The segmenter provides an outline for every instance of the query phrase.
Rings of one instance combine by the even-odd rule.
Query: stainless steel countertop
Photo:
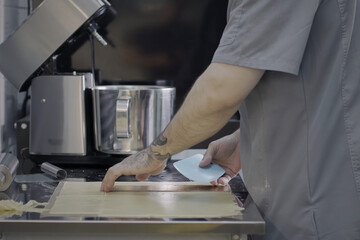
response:
[[[0,232],[56,232],[79,233],[83,232],[90,233],[126,233],[130,234],[147,233],[165,234],[190,233],[216,233],[239,234],[264,234],[265,230],[265,223],[257,209],[253,207],[244,206],[245,208],[241,215],[229,218],[216,218],[210,219],[206,218],[190,219],[134,219],[112,218],[86,217],[43,217],[38,213],[24,213],[20,216],[13,216],[9,218],[0,217]],[[39,202],[48,202],[58,183],[56,182],[48,182],[30,183],[22,184],[13,182],[11,186],[6,192],[0,193],[0,199],[11,199],[18,201],[26,202],[30,200],[35,200]],[[85,181],[101,181],[107,169],[95,168],[72,168],[67,170],[69,178],[74,178]],[[166,168],[160,175],[150,178],[151,181],[186,181],[186,179],[175,170],[171,160]],[[135,177],[120,177],[118,181],[135,181]],[[233,190],[239,186],[234,185],[230,185]]]

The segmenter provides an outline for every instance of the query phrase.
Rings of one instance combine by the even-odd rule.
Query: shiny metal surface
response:
[[[47,174],[51,176],[51,177],[63,179],[67,177],[67,171],[54,165],[48,162],[45,162],[40,165],[41,172],[42,171]]]
[[[130,137],[130,121],[129,123],[130,111],[129,107],[130,105],[130,99],[117,99],[116,104],[116,137],[121,138],[126,138]]]
[[[154,139],[166,126],[170,121],[173,114],[173,108],[175,96],[175,88],[171,87],[151,86],[142,86],[119,85],[115,86],[100,86],[93,88],[93,98],[96,140],[96,149],[103,152],[114,154],[132,154],[148,146]]]
[[[1,154],[0,155],[0,191],[4,191],[7,190],[13,181],[18,169],[19,163],[18,159],[14,155],[7,153],[3,153]]]
[[[32,91],[30,116],[31,120],[30,131],[30,154],[45,155],[86,155],[86,137],[85,114],[85,101],[84,97],[85,83],[85,75],[53,75],[51,76],[40,76],[33,79],[31,91]]]
[[[23,90],[25,82],[61,45],[69,39],[74,32],[78,29],[92,16],[100,9],[106,5],[106,2],[101,0],[47,0],[40,5],[15,32],[0,45],[0,70],[13,85],[20,90]]]
[[[226,185],[227,186],[198,185],[200,184],[188,185],[181,185],[173,184],[168,182],[164,182],[164,184],[154,185],[146,185],[146,183],[143,185],[121,185],[113,187],[112,191],[117,192],[136,192],[140,191],[153,192],[173,192],[180,191],[184,192],[199,191],[230,191],[230,187]]]
[[[177,239],[201,239],[200,236],[207,236],[207,239],[213,239],[214,235],[220,234],[224,234],[224,239],[231,239],[232,234],[264,234],[265,228],[265,222],[256,208],[245,206],[245,209],[241,215],[235,217],[219,218],[206,218],[182,219],[160,218],[135,219],[117,218],[79,217],[42,217],[37,213],[25,213],[20,216],[6,217],[0,217],[0,232],[26,235],[28,240],[31,236],[38,237],[49,237],[48,233],[57,234],[65,239],[65,236],[88,236],[89,233],[99,239],[109,236],[109,234],[114,234],[117,236],[126,236],[126,239],[143,239],[144,234],[155,234],[161,239],[168,239],[183,234],[187,234]],[[14,182],[11,188],[11,192],[6,192],[11,199],[26,202],[31,199],[41,202],[47,202],[57,187],[57,183],[48,183],[44,182],[23,184],[18,184]],[[102,179],[107,169],[91,168],[82,168],[80,169],[67,169],[68,177],[75,181],[98,181]],[[168,165],[161,175],[151,177],[150,181],[183,181],[187,180],[176,171],[172,165],[172,161],[169,161]],[[122,176],[118,181],[134,181],[135,177]],[[232,191],[242,187],[238,185],[231,185]]]
[[[0,143],[0,152],[7,152],[12,151],[16,144],[16,133],[13,127],[14,123],[18,117],[18,113],[16,110],[18,107],[18,102],[21,102],[23,96],[19,96],[16,88],[8,81],[7,82],[5,78],[0,72]],[[26,18],[28,15],[28,2],[21,0],[0,0],[0,43],[4,41]]]

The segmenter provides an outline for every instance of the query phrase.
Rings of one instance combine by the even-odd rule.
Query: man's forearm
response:
[[[209,67],[199,78],[195,83],[178,112],[164,131],[150,146],[151,151],[155,158],[159,160],[165,160],[174,154],[190,147],[208,138],[220,130],[237,110],[244,99],[255,86],[263,74],[262,70],[249,69],[225,64],[213,63]]]

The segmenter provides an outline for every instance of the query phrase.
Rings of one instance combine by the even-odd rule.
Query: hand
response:
[[[156,175],[162,172],[166,165],[166,160],[161,161],[156,159],[153,155],[150,148],[147,148],[134,155],[132,155],[126,158],[119,163],[109,168],[102,182],[100,191],[107,192],[111,190],[117,178],[123,175],[136,175],[136,179],[140,181],[145,180],[151,175]]]
[[[221,184],[225,185],[239,172],[241,168],[240,155],[239,145],[240,133],[238,129],[237,131],[232,134],[219,139],[210,143],[208,148],[204,155],[202,160],[199,165],[200,167],[204,167],[208,165],[212,162],[216,163],[223,167],[226,171],[224,175],[215,181],[211,182],[214,185]]]

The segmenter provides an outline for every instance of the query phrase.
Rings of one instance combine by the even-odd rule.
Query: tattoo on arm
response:
[[[146,154],[144,150],[141,151],[137,153],[136,152],[136,156],[135,154],[136,158],[140,158],[138,159],[144,158],[145,154]]]
[[[155,146],[162,146],[166,144],[167,142],[167,138],[162,135],[164,134],[160,134],[153,142],[152,145]]]
[[[158,160],[160,161],[164,161],[170,158],[171,157],[170,153],[162,154],[158,152],[153,152],[154,157]]]
[[[162,135],[164,134],[160,134],[153,142],[151,145],[155,147],[158,146],[164,146],[167,142],[167,138]],[[164,161],[170,158],[171,156],[171,154],[169,153],[162,154],[159,152],[155,152],[154,150],[153,154],[154,158],[155,158],[160,161]]]

